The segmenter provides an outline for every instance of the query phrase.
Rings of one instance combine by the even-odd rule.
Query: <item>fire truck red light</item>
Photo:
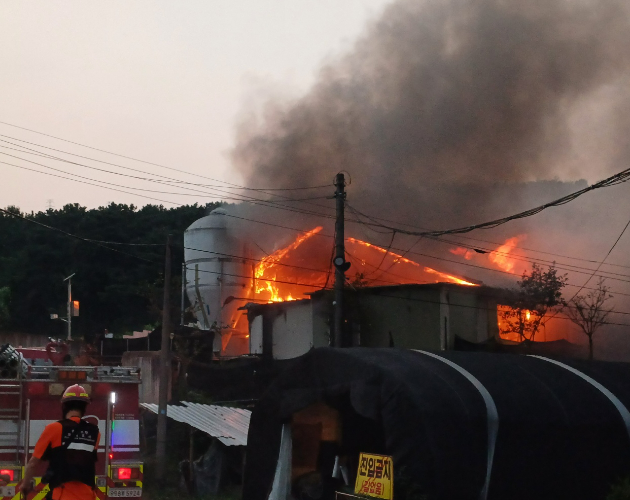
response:
[[[14,480],[14,470],[7,469],[4,469],[0,470],[0,476],[8,476],[10,480],[10,482],[13,482]]]
[[[131,468],[119,468],[118,471],[118,479],[125,480],[131,479]]]
[[[113,453],[110,453],[109,456],[110,460],[113,459]]]

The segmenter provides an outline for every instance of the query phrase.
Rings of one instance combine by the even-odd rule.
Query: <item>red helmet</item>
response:
[[[87,403],[91,402],[89,396],[83,386],[76,384],[67,388],[64,392],[62,396],[61,401],[63,403],[67,401],[82,401]]]

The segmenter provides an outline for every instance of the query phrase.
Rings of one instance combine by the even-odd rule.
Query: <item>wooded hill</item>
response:
[[[141,208],[113,203],[108,206],[91,210],[73,203],[58,210],[26,214],[15,207],[8,207],[6,211],[87,239],[110,242],[156,244],[156,246],[140,246],[90,243],[4,213],[0,213],[0,331],[16,331],[46,334],[65,337],[66,323],[50,319],[51,312],[66,317],[67,286],[63,279],[76,272],[72,282],[73,299],[80,301],[80,316],[72,319],[73,336],[82,336],[89,340],[106,329],[118,335],[152,327],[160,322],[161,316],[165,242],[168,234],[172,234],[173,289],[171,293],[174,317],[179,315],[181,280],[181,264],[183,260],[183,232],[189,225],[220,204],[180,206],[176,208],[148,205]]]

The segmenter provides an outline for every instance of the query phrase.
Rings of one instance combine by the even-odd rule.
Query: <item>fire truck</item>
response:
[[[143,464],[140,459],[139,436],[139,394],[140,372],[139,368],[100,366],[61,366],[41,357],[32,357],[32,353],[6,345],[0,347],[0,500],[21,500],[19,488],[24,469],[45,426],[62,418],[60,401],[62,393],[70,385],[81,384],[92,398],[84,418],[98,425],[101,437],[97,453],[95,495],[100,499],[142,496]],[[43,500],[49,489],[41,480],[44,470],[38,472],[33,489],[25,500]]]

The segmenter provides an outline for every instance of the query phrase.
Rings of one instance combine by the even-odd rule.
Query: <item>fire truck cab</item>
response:
[[[0,349],[0,500],[20,500],[19,484],[24,474],[24,469],[45,426],[62,418],[60,400],[64,390],[70,385],[79,384],[85,388],[91,399],[84,418],[98,426],[101,436],[97,454],[95,495],[100,499],[142,496],[143,464],[140,460],[139,435],[139,394],[140,372],[139,368],[98,366],[62,366],[31,364],[19,350],[5,344]],[[40,481],[43,471],[38,472],[34,488],[25,500],[42,500],[48,491],[48,486]]]

